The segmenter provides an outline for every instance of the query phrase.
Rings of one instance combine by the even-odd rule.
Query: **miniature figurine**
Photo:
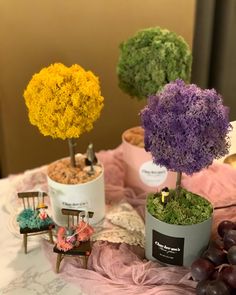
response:
[[[36,208],[38,212],[38,217],[42,220],[44,220],[48,218],[48,215],[45,209],[46,209],[49,207],[45,205],[43,201],[43,194],[40,190],[38,194],[38,199],[39,199],[37,208]]]
[[[65,238],[66,242],[71,243],[73,245],[77,244],[76,243],[76,236],[77,234],[75,230],[71,228],[67,228],[65,234]]]
[[[169,199],[169,189],[166,187],[164,187],[161,191],[161,203],[164,204],[165,207]]]
[[[48,215],[45,209],[46,209],[49,207],[47,206],[43,203],[42,203],[40,204],[39,204],[37,208],[38,212],[38,217],[42,220],[43,220],[47,219]]]
[[[90,172],[89,170],[88,174],[93,175],[94,173],[94,169],[93,165],[97,163],[97,159],[93,148],[93,144],[91,142],[88,146],[86,154],[85,164],[88,166],[90,166]]]

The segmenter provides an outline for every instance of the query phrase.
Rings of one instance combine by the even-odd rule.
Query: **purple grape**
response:
[[[222,271],[221,272],[220,276],[223,281],[233,289],[236,289],[236,265],[232,265],[224,267]]]
[[[192,263],[191,268],[191,273],[193,280],[198,281],[200,281],[208,279],[213,272],[214,270],[214,264],[208,260],[201,258],[199,258]]]
[[[206,295],[206,289],[210,281],[208,280],[204,280],[199,282],[198,283],[196,287],[196,294],[199,295]]]
[[[224,248],[224,245],[223,240],[219,239],[215,239],[217,240],[211,240],[209,243],[208,249],[215,248],[221,250],[225,249]]]
[[[235,229],[236,229],[236,224],[234,222],[227,220],[223,220],[225,221],[220,222],[220,224],[219,224],[217,229],[218,233],[220,236],[221,237],[223,238],[225,233],[230,230]]]
[[[229,263],[233,265],[236,265],[236,245],[235,245],[231,247],[230,247],[227,254],[227,258]]]
[[[202,257],[211,261],[216,266],[220,265],[225,262],[226,254],[225,252],[216,248],[209,248],[203,253]]]
[[[225,233],[223,241],[224,241],[224,246],[226,250],[227,250],[233,246],[236,245],[236,230],[231,230],[233,229],[229,230]]]
[[[210,275],[210,280],[217,280],[218,279],[220,274],[218,270],[219,269],[215,269],[211,276]]]
[[[223,281],[219,280],[214,280],[209,282],[206,288],[206,295],[230,295],[230,289]]]

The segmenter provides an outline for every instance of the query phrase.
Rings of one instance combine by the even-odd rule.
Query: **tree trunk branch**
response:
[[[68,140],[69,146],[69,150],[71,165],[72,167],[76,167],[75,153],[75,149],[76,143],[73,138],[69,138]]]
[[[182,172],[177,172],[176,188],[178,191],[180,190],[181,186]]]

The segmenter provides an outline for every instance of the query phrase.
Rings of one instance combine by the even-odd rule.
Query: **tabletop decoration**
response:
[[[75,155],[75,148],[76,144],[75,139],[80,137],[84,133],[92,130],[94,122],[99,118],[103,105],[104,98],[101,94],[99,79],[91,71],[87,71],[77,64],[68,67],[60,63],[56,63],[42,69],[39,73],[34,74],[27,87],[24,93],[25,102],[28,109],[31,124],[37,126],[40,132],[45,136],[50,136],[53,138],[68,139],[70,158],[61,159],[49,165],[48,170],[48,177],[49,193],[52,206],[53,217],[56,223],[60,225],[65,225],[65,219],[61,214],[60,208],[83,209],[87,209],[96,212],[94,222],[98,222],[104,217],[105,209],[104,183],[103,176],[103,167],[99,164],[94,164],[90,162],[89,167],[86,166],[86,157],[81,154]],[[95,196],[99,196],[99,205],[95,207]]]
[[[94,175],[96,171],[94,169],[94,165],[98,164],[97,163],[97,160],[94,150],[93,144],[91,142],[88,146],[86,153],[85,165],[90,166],[90,170],[88,172],[89,175]]]
[[[132,97],[136,97],[138,99],[145,99],[150,95],[154,94],[162,89],[164,85],[177,78],[182,78],[186,83],[190,80],[192,56],[188,45],[182,37],[171,31],[157,27],[141,30],[120,45],[120,55],[117,68],[117,72],[119,80],[119,85],[121,89]]]
[[[23,229],[27,228],[32,229],[36,228],[39,229],[54,224],[53,220],[52,219],[48,214],[46,210],[48,208],[43,202],[39,203],[36,209],[30,208],[26,208],[21,211],[17,217],[17,222],[18,222],[21,229]]]
[[[55,281],[55,264],[56,256],[52,254],[52,247],[48,242],[38,243],[38,251],[33,251],[34,260],[21,256],[22,259],[15,259],[16,255],[9,255],[10,252],[18,253],[21,248],[19,241],[19,227],[15,224],[17,209],[16,204],[18,191],[27,191],[34,188],[41,178],[41,186],[46,188],[47,184],[45,174],[46,166],[28,170],[21,174],[11,176],[1,180],[0,199],[1,223],[4,230],[0,238],[2,243],[8,246],[3,248],[2,262],[5,275],[9,278],[8,283],[2,280],[0,284],[0,290],[11,294],[18,291],[20,287],[25,291],[42,290],[42,286],[46,286],[45,290],[55,290],[60,293],[67,292],[70,286],[75,286],[83,290],[85,294],[96,294],[100,295],[109,294],[140,294],[150,295],[162,293],[167,295],[172,294],[195,295],[197,282],[189,279],[190,269],[176,266],[162,267],[159,262],[146,261],[140,247],[130,246],[125,243],[95,242],[88,263],[88,270],[82,268],[82,261],[78,259],[65,258],[59,281],[63,285],[58,285]],[[235,203],[236,187],[236,170],[227,165],[215,161],[210,167],[190,176],[183,174],[182,185],[190,191],[205,196],[216,206],[230,206],[220,210],[215,210],[212,236],[216,234],[218,224],[223,220],[230,220],[236,222],[236,207],[230,205]],[[125,187],[123,181],[125,168],[122,159],[122,151],[120,145],[117,149],[97,153],[98,160],[103,163],[107,175],[105,184],[107,199],[111,202],[125,199],[143,217],[147,195],[143,193],[137,195],[130,187]],[[12,271],[13,267],[22,270],[21,274]],[[48,263],[51,263],[51,272],[48,267]],[[117,167],[124,172],[118,173]],[[129,233],[130,239],[133,233]],[[12,268],[6,267],[11,264]],[[40,251],[42,244],[44,248]],[[22,262],[25,267],[22,269]],[[36,281],[39,276],[40,280]]]
[[[90,238],[94,231],[93,227],[89,225],[89,221],[93,216],[94,212],[88,211],[78,210],[74,210],[63,208],[61,213],[67,217],[67,227],[59,227],[57,235],[57,242],[53,248],[53,252],[57,255],[55,269],[56,273],[60,273],[60,266],[62,261],[67,256],[77,258],[82,258],[84,267],[86,270],[89,256],[91,255],[92,249],[92,244]]]
[[[40,216],[40,212],[34,210],[30,208],[26,209],[23,209],[25,210],[21,211],[17,218],[17,222],[19,223],[20,228],[40,228],[49,225],[53,223],[52,219],[48,216],[44,218],[41,218]]]
[[[79,246],[81,242],[83,242],[88,241],[94,232],[94,231],[93,227],[86,222],[81,220],[77,225],[69,227],[59,227],[57,233],[57,241],[56,245],[58,249],[63,251],[66,252],[74,248]]]
[[[166,187],[162,189],[161,192],[161,200],[160,200],[161,202],[164,206],[164,208],[167,204],[170,198],[170,192],[168,188],[169,187]]]
[[[100,228],[96,228],[96,232],[92,235],[92,241],[107,241],[113,243],[125,243],[128,245],[139,246],[144,248],[145,233],[144,232],[145,230],[144,221],[134,208],[127,202],[122,201],[111,206],[110,205],[106,212],[105,220]]]
[[[164,85],[175,79],[180,78],[186,82],[190,81],[192,58],[190,48],[185,40],[174,32],[158,27],[154,27],[141,30],[122,43],[120,46],[120,54],[117,68],[117,72],[120,89],[132,97],[136,97],[139,100],[146,100],[149,95],[155,94],[162,89]],[[176,173],[170,172],[152,163],[150,153],[146,153],[144,149],[144,132],[141,126],[131,128],[125,131],[122,136],[124,151],[124,157],[126,164],[126,179],[127,185],[141,189],[145,191],[154,191],[159,190],[166,186],[174,188],[176,180]]]
[[[29,117],[31,124],[37,126],[40,132],[45,136],[50,136],[53,138],[69,139],[70,143],[73,138],[78,138],[84,133],[92,130],[94,122],[99,118],[103,105],[104,98],[102,97],[98,78],[90,71],[86,71],[80,66],[76,64],[68,67],[60,63],[56,63],[42,69],[39,73],[34,74],[24,93],[25,102],[29,112]],[[76,166],[74,151],[70,149],[71,165]]]
[[[207,245],[210,238],[213,208],[209,201],[181,187],[182,172],[188,175],[198,172],[212,164],[214,159],[220,158],[228,153],[230,145],[228,134],[231,128],[229,121],[229,109],[224,106],[221,96],[213,89],[202,89],[193,84],[186,84],[181,78],[166,85],[160,93],[149,97],[148,105],[141,111],[141,118],[145,133],[145,147],[152,155],[154,163],[163,166],[172,171],[177,172],[176,188],[170,190],[167,203],[163,205],[161,193],[153,193],[148,195],[146,213],[146,256],[150,259],[156,259],[167,264],[182,265],[188,266],[201,252]]]

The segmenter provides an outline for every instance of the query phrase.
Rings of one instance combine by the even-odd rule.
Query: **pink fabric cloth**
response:
[[[182,182],[183,187],[193,192],[205,197],[210,201],[211,201],[214,207],[226,206],[229,205],[236,204],[236,169],[226,164],[221,164],[215,163],[208,168],[191,176],[183,175]],[[124,179],[125,175],[122,154],[122,145],[116,149],[108,152],[104,151],[98,153],[99,160],[104,164],[105,170],[106,198],[108,202],[117,201],[124,199],[134,206],[140,215],[144,218],[144,208],[146,200],[146,193],[144,192],[135,193],[132,188],[124,187]],[[214,237],[216,234],[216,227],[221,220],[228,219],[236,221],[236,206],[227,208],[215,210],[214,216],[213,233]]]
[[[105,242],[96,242],[94,246],[88,262],[88,270],[83,270],[81,260],[73,258],[66,257],[64,262],[61,267],[60,272],[60,276],[73,283],[78,285],[89,295],[112,294],[116,295],[121,294],[146,294],[151,295],[158,294],[167,295],[178,294],[185,295],[195,294],[194,288],[196,283],[188,279],[189,277],[189,271],[182,267],[161,267],[158,263],[143,261],[143,255],[139,254],[140,249],[136,249],[125,244],[112,244]],[[51,245],[44,243],[45,253],[52,262],[53,267],[55,267],[56,257],[51,255]]]
[[[183,177],[182,185],[187,189],[200,195],[204,196],[213,204],[214,208],[225,206],[236,205],[236,170],[230,166],[226,164],[221,164],[215,163],[207,169],[205,169],[199,173],[197,173],[191,177],[187,176]],[[212,232],[213,238],[217,236],[217,227],[220,221],[225,220],[231,220],[236,221],[236,206],[232,206],[224,209],[215,209],[213,223],[213,228]]]
[[[125,244],[113,244],[105,242],[96,242],[93,247],[88,263],[88,270],[82,269],[82,262],[78,259],[65,258],[62,263],[60,276],[67,280],[76,284],[82,288],[86,294],[129,294],[145,294],[150,295],[155,294],[162,295],[195,294],[195,289],[196,283],[188,279],[190,276],[189,269],[182,267],[162,267],[157,263],[144,260],[144,254],[142,249],[137,247],[131,247]],[[189,190],[204,196],[210,200],[214,206],[218,206],[231,205],[236,202],[236,170],[226,165],[214,164],[205,170],[190,177],[184,175],[182,184]],[[139,213],[144,217],[144,208],[146,197],[146,192],[135,192],[130,188],[124,186],[125,175],[122,157],[122,145],[116,149],[109,151],[102,151],[97,154],[98,158],[103,164],[105,169],[106,198],[108,203],[115,202],[124,199],[134,206]],[[45,168],[36,170],[33,174],[29,173],[25,175],[21,183],[16,188],[19,192],[19,188],[30,189],[40,185],[41,189],[46,190],[46,185]],[[226,209],[215,210],[214,219],[213,235],[216,235],[216,228],[220,220],[229,219],[236,221],[236,207],[230,207]],[[52,263],[52,267],[55,268],[56,255],[52,255],[52,249],[50,245],[44,242],[43,247],[48,258]]]

